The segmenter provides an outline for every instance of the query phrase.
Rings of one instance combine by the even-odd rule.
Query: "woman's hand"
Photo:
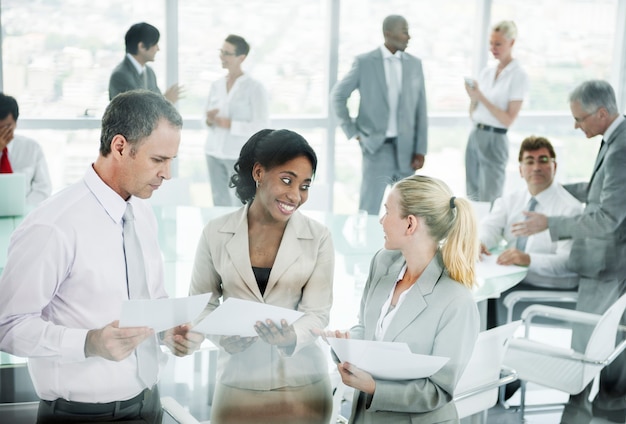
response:
[[[297,341],[297,337],[293,326],[288,324],[286,320],[281,320],[281,327],[279,327],[271,320],[269,319],[264,323],[258,320],[255,326],[255,330],[260,338],[267,343],[279,347],[292,351],[295,347]]]
[[[479,102],[480,96],[481,96],[481,92],[479,89],[478,84],[475,80],[473,86],[468,85],[470,84],[465,83],[465,87],[466,91],[472,102],[473,103]]]
[[[318,336],[328,344],[328,338],[335,338],[348,339],[350,338],[349,331],[329,330],[314,329],[310,331],[314,336]]]
[[[177,356],[182,356],[189,355],[197,351],[206,337],[202,334],[190,331],[190,324],[184,324],[168,330],[165,332],[162,340],[165,345],[169,347],[170,351]]]
[[[376,387],[376,382],[370,374],[347,362],[344,362],[337,365],[343,383],[350,387],[354,388],[368,394],[373,395]]]
[[[226,352],[230,354],[234,354],[242,352],[249,348],[258,338],[256,337],[225,336],[222,336],[219,343]]]

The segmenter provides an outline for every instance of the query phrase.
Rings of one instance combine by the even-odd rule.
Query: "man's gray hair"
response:
[[[584,111],[588,113],[593,113],[603,107],[612,116],[617,115],[619,112],[617,105],[616,98],[614,90],[610,84],[603,80],[590,80],[582,83],[572,91],[569,97],[570,103],[574,102],[578,102]]]
[[[183,121],[181,116],[173,104],[161,94],[142,89],[126,91],[114,97],[107,107],[103,116],[100,145],[100,154],[105,157],[111,152],[111,143],[114,137],[119,134],[125,137],[131,147],[131,156],[135,153],[141,142],[151,134],[161,119],[167,120],[172,127],[182,128]]]

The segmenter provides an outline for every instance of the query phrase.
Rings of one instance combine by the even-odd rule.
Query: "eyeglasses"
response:
[[[579,124],[583,123],[586,119],[592,115],[594,115],[597,111],[597,110],[593,112],[588,114],[581,118],[574,117],[575,122]]]
[[[534,166],[536,162],[537,163],[541,165],[545,165],[555,161],[555,159],[547,156],[539,156],[539,157],[535,159],[534,157],[527,157],[523,159],[520,163],[520,164],[528,166]]]
[[[222,49],[218,49],[220,55],[223,56],[236,56],[236,53],[229,52]]]

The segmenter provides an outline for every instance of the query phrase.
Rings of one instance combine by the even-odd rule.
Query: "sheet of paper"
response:
[[[412,353],[406,343],[383,342],[349,339],[328,338],[329,343],[340,361],[351,363],[369,373],[376,378],[391,380],[400,380],[422,378],[428,377],[435,373],[448,362],[449,358]]]
[[[244,337],[250,337],[257,336],[254,326],[257,321],[265,322],[268,319],[273,320],[278,326],[283,318],[290,324],[292,324],[305,313],[272,305],[234,298],[229,298],[193,328],[195,331],[207,334],[220,335],[238,335]]]
[[[119,327],[128,327],[145,326],[153,328],[155,332],[163,331],[177,326],[192,321],[199,316],[210,300],[211,293],[197,295],[181,298],[148,299],[132,300],[125,301],[122,305]]]
[[[491,255],[481,255],[481,259],[477,264],[476,270],[478,278],[487,280],[486,279],[518,273],[526,273],[528,268],[515,265],[501,265],[496,263],[498,254],[494,253]]]

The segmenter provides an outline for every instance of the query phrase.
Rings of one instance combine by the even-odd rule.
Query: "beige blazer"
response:
[[[275,347],[258,340],[244,352],[232,355],[220,349],[218,378],[221,383],[234,387],[257,390],[265,390],[291,386],[301,386],[318,381],[326,376],[328,371],[327,359],[310,330],[327,326],[332,303],[334,264],[334,250],[331,235],[326,227],[296,211],[287,224],[264,295],[259,290],[249,258],[248,228],[247,215],[248,206],[209,222],[202,232],[195,259],[190,289],[190,295],[212,292],[212,298],[204,313],[210,313],[219,305],[219,301],[232,297],[260,302],[301,311],[306,314],[294,323],[298,343],[291,357]]]

